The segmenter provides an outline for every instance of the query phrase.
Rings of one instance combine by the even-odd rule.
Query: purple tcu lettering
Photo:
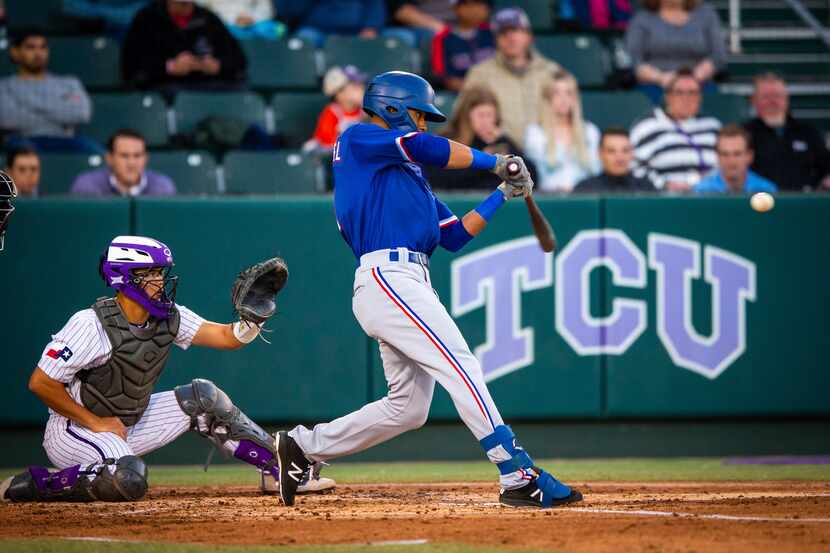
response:
[[[551,255],[542,251],[536,238],[532,236],[498,244],[458,258],[452,262],[451,270],[452,284],[452,316],[458,317],[481,307],[486,307],[486,342],[475,349],[475,353],[481,364],[485,380],[490,381],[534,362],[534,333],[532,328],[522,328],[521,293],[546,287],[552,285]]]
[[[700,277],[700,243],[668,235],[653,233],[648,236],[650,265],[657,273],[657,302],[658,336],[675,364],[711,379],[716,378],[746,350],[746,301],[755,301],[756,287],[756,268],[754,263],[738,256],[715,247],[705,246],[705,281],[712,286],[712,334],[708,337],[702,336],[694,329],[692,321],[692,280]]]
[[[614,229],[584,230],[573,238],[557,257],[556,268],[555,317],[557,330],[571,347],[581,355],[610,354],[620,355],[645,331],[647,324],[647,304],[641,300],[617,298],[613,299],[611,315],[605,317],[593,317],[590,311],[591,300],[590,279],[591,271],[605,265],[611,272],[613,283],[617,286],[639,288],[646,287],[646,262],[642,253],[622,231]]]

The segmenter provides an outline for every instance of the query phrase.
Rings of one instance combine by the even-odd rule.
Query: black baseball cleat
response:
[[[304,474],[311,464],[293,438],[290,437],[286,431],[279,431],[276,435],[276,446],[279,469],[279,494],[285,506],[293,506],[298,487],[303,478]]]
[[[502,490],[500,496],[500,503],[513,507],[550,508],[581,501],[583,497],[579,491],[570,488],[559,482],[548,473],[539,469],[539,475],[523,487],[509,490]]]

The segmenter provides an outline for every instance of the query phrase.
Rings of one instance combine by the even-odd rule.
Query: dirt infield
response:
[[[497,504],[497,488],[492,484],[447,484],[341,485],[333,494],[299,497],[295,508],[282,508],[274,497],[263,497],[250,488],[209,488],[155,487],[144,501],[131,504],[0,504],[0,538],[63,537],[102,537],[125,540],[228,544],[329,544],[416,540],[528,547],[573,552],[752,552],[766,551],[807,553],[830,551],[830,483],[781,482],[687,483],[603,483],[576,483],[587,499],[578,506],[545,511],[503,508]]]

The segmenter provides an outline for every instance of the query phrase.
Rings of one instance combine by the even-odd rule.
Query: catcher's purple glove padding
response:
[[[276,296],[286,283],[288,276],[287,266],[283,259],[277,257],[258,263],[242,271],[235,280],[232,289],[232,300],[234,309],[242,320],[261,325],[274,315],[276,308]]]

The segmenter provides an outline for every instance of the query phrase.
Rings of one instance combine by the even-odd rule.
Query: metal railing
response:
[[[728,36],[730,53],[739,54],[742,50],[741,40],[749,34],[754,38],[800,38],[806,35],[817,36],[826,46],[830,51],[830,30],[818,20],[800,0],[782,0],[787,6],[791,8],[802,21],[807,25],[808,29],[771,29],[767,30],[757,29],[748,30],[742,28],[741,8],[743,0],[729,0],[728,6],[729,24],[729,31]],[[830,10],[830,0],[827,0],[828,8]]]

